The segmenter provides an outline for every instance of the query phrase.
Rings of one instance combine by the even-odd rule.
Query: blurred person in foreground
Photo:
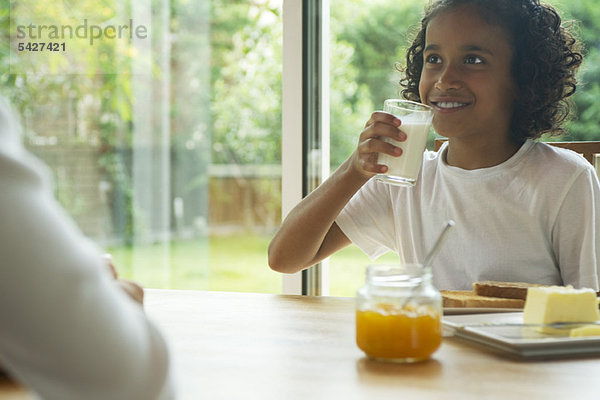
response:
[[[20,128],[6,100],[0,97],[0,219],[0,252],[3,256],[0,272],[0,364],[6,372],[43,399],[100,399],[174,399],[169,372],[168,350],[160,333],[148,320],[142,308],[143,290],[135,283],[117,279],[114,268],[92,243],[85,238],[53,197],[46,167],[25,150],[21,143]]]

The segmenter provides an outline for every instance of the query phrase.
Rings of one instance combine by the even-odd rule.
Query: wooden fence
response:
[[[280,166],[209,165],[204,170],[208,176],[202,177],[200,186],[196,191],[186,197],[172,192],[170,216],[172,223],[170,234],[194,235],[203,234],[227,234],[245,231],[262,232],[272,232],[280,224],[281,208],[281,175]],[[125,234],[122,229],[117,229],[118,219],[131,210],[115,209],[133,206],[122,201],[115,201],[115,181],[101,164],[101,153],[97,147],[83,144],[66,146],[48,145],[28,145],[29,150],[49,166],[54,176],[56,197],[72,216],[82,231],[91,238],[102,243],[113,243],[122,241]],[[193,201],[202,205],[196,204],[192,207],[187,207],[185,203]],[[198,180],[198,176],[189,178]]]

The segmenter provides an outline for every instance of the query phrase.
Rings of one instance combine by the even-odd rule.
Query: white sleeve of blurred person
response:
[[[44,165],[24,150],[21,143],[19,125],[11,114],[9,104],[0,96],[0,252],[2,259],[0,266],[0,364],[15,378],[44,399],[128,399],[164,399],[174,398],[169,371],[169,359],[167,347],[160,333],[147,319],[142,308],[116,284],[99,250],[83,236],[53,197],[48,173]]]

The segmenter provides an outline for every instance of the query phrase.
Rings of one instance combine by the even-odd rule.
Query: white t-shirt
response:
[[[439,289],[456,290],[470,290],[473,282],[484,280],[533,282],[543,284],[570,284],[577,287],[599,288],[600,236],[600,185],[593,167],[582,157],[574,152],[529,140],[510,159],[497,166],[474,170],[466,170],[447,165],[442,156],[447,143],[437,152],[426,151],[417,184],[411,188],[392,186],[372,179],[359,190],[335,220],[347,237],[373,259],[390,250],[398,253],[402,262],[421,262],[448,220],[452,219],[457,223],[432,265],[434,283]]]
[[[115,286],[99,251],[92,243],[85,239],[52,196],[47,171],[43,165],[25,151],[20,141],[18,126],[10,114],[8,104],[0,97],[0,252],[2,259],[0,266],[0,365],[43,399],[70,400],[141,399],[174,398],[169,372],[169,359],[166,345],[159,332],[147,319],[141,307]]]

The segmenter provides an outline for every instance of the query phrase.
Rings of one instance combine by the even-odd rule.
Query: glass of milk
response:
[[[426,105],[419,103],[401,99],[389,99],[384,101],[384,111],[392,114],[401,120],[401,125],[399,129],[406,133],[407,139],[402,142],[397,141],[388,137],[382,137],[381,139],[402,149],[403,153],[400,156],[396,157],[383,153],[379,153],[378,158],[378,164],[383,164],[389,167],[387,173],[376,175],[376,179],[386,183],[405,186],[414,186],[416,182],[420,169],[429,131],[433,116],[433,112],[432,108]]]

